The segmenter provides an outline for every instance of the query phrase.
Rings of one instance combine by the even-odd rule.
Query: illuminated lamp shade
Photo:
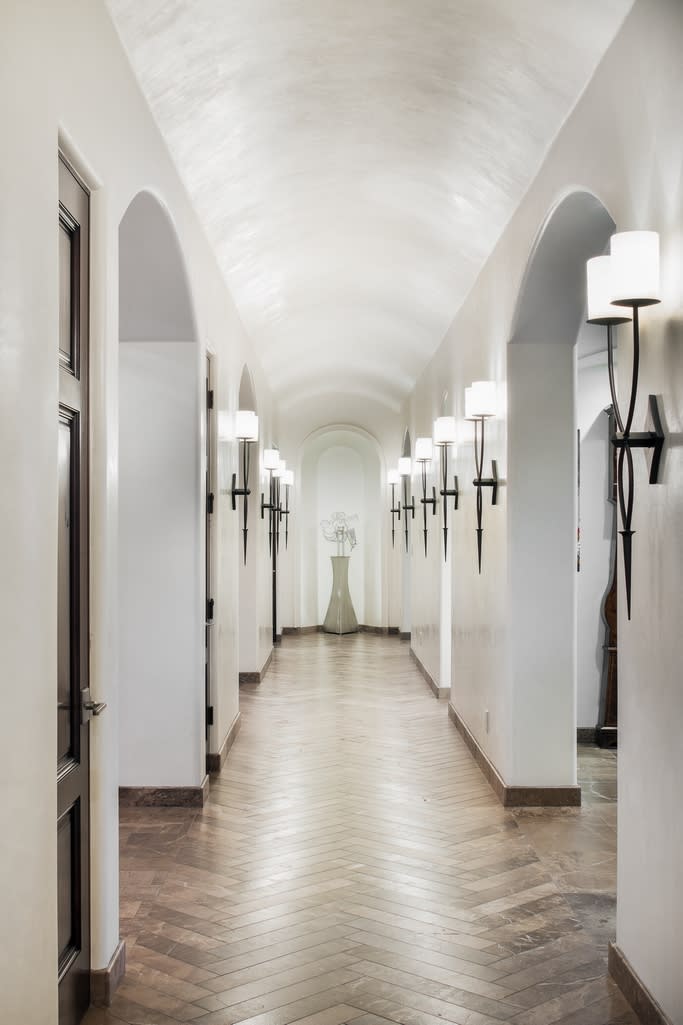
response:
[[[277,467],[273,469],[273,478],[282,478],[286,470],[286,460],[279,460]]]
[[[450,416],[438,417],[434,423],[434,428],[433,441],[436,446],[453,445],[456,440],[456,428],[455,417]]]
[[[433,458],[433,450],[432,439],[428,437],[417,438],[415,452],[415,458],[417,462],[426,463],[431,462]]]
[[[412,471],[411,460],[410,456],[399,457],[398,464],[398,472],[400,476],[410,476]]]
[[[285,470],[282,475],[282,481],[285,487],[292,487],[294,482],[294,476],[293,471],[289,470]]]
[[[496,415],[496,383],[492,381],[476,381],[465,391],[465,419],[472,419],[492,417]]]
[[[611,288],[611,301],[617,305],[637,307],[658,303],[661,299],[659,273],[659,234],[653,231],[628,231],[612,235],[610,246],[611,259],[610,266]]]
[[[610,256],[606,255],[588,259],[586,266],[587,301],[587,322],[595,324],[614,325],[632,320],[632,314],[626,308],[618,306],[612,303],[612,279],[611,266],[612,260]]]
[[[235,435],[238,440],[253,441],[258,441],[258,417],[254,411],[248,410],[238,410],[235,415]]]
[[[398,469],[390,469],[387,474],[387,485],[398,485],[400,481],[400,475]]]
[[[274,471],[279,467],[280,459],[278,449],[264,449],[263,456],[263,464],[265,469],[269,471]]]

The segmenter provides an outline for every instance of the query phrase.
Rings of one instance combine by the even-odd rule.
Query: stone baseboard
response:
[[[208,774],[220,772],[227,757],[228,753],[234,742],[241,726],[241,713],[238,712],[221,746],[220,750],[216,753],[207,753],[206,758],[206,770]]]
[[[248,672],[239,672],[239,684],[259,684],[264,679],[272,661],[273,651],[271,650],[265,663],[260,671]]]
[[[577,744],[583,744],[596,745],[596,737],[597,731],[595,727],[577,727]]]
[[[119,787],[119,806],[126,807],[203,807],[208,797],[210,785],[209,776],[206,775],[200,786],[158,787]]]
[[[411,631],[404,632],[399,630],[399,639],[405,642],[405,641],[409,642],[411,639]]]
[[[478,743],[451,703],[449,702],[448,713],[494,792],[504,807],[578,807],[581,803],[581,786],[540,787],[522,786],[513,786],[506,784],[493,764]]]
[[[90,990],[91,1002],[97,1006],[110,1006],[114,994],[124,977],[126,966],[126,948],[124,939],[120,941],[106,969],[92,970],[90,974]]]
[[[663,1010],[637,974],[621,949],[614,943],[610,943],[608,950],[608,969],[611,976],[643,1025],[673,1025],[672,1021]]]
[[[396,635],[398,634],[398,627],[384,627],[364,625],[359,625],[359,632],[369,633],[383,636]]]
[[[410,655],[415,662],[419,670],[437,699],[446,699],[450,697],[450,687],[447,688],[438,686],[426,669],[421,661],[412,648],[410,648]]]

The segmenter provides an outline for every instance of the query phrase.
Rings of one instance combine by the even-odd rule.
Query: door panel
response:
[[[90,992],[89,835],[89,727],[82,717],[83,691],[89,687],[88,494],[88,281],[89,195],[61,158],[59,164],[59,276],[60,280],[58,454],[58,654],[57,681],[58,759],[57,763],[58,819],[57,824],[59,1025],[78,1025],[88,1007]]]

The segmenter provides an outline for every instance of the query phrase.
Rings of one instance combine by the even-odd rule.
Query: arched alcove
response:
[[[302,446],[300,462],[301,497],[297,500],[298,538],[298,580],[300,625],[304,627],[317,626],[323,622],[329,599],[332,578],[330,558],[335,548],[322,536],[321,521],[340,511],[359,517],[354,523],[359,541],[350,561],[349,586],[359,624],[376,627],[388,626],[387,602],[383,584],[385,533],[383,495],[384,472],[382,455],[376,440],[359,428],[341,425],[325,428],[308,437]]]
[[[564,786],[576,784],[577,572],[577,337],[583,350],[601,348],[599,330],[585,325],[585,265],[588,258],[605,251],[615,222],[597,197],[579,189],[563,197],[549,213],[534,244],[518,299],[508,351],[508,515],[512,713],[512,782],[518,785]]]
[[[119,227],[119,543],[120,783],[127,787],[198,786],[204,777],[204,557],[202,546],[201,392],[200,360],[192,298],[178,238],[167,210],[153,194],[142,191],[130,203]]]

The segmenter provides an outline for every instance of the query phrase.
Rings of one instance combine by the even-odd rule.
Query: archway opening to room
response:
[[[204,489],[206,468],[201,457],[206,366],[200,357],[192,298],[178,238],[167,210],[153,194],[141,191],[131,202],[119,227],[119,663],[120,694],[119,733],[121,794],[124,802],[158,803],[160,788],[166,801],[182,792],[201,803],[206,751]]]
[[[605,623],[605,605],[613,580],[613,508],[609,484],[610,456],[608,407],[609,389],[604,354],[604,330],[585,324],[585,261],[605,251],[615,224],[602,202],[589,192],[573,191],[554,207],[539,233],[522,283],[508,352],[509,502],[509,583],[511,592],[513,777],[515,784],[571,788],[577,781],[577,725],[584,740],[604,713],[609,636]]]

